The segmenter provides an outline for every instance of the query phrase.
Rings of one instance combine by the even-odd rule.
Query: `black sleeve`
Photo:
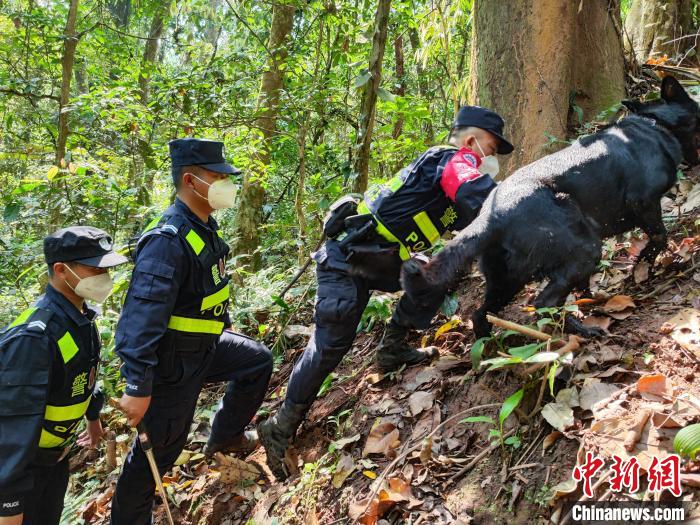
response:
[[[465,226],[473,221],[479,213],[482,205],[492,190],[497,186],[491,177],[486,174],[473,180],[462,183],[457,192],[455,198],[455,202],[458,213],[460,217],[460,223]]]
[[[168,323],[178,295],[180,286],[188,272],[185,250],[177,237],[163,233],[150,236],[139,249],[135,263],[131,281],[117,326],[115,341],[115,351],[123,362],[121,374],[126,381],[125,394],[136,397],[151,396],[154,369],[158,362],[157,349],[162,338],[166,332]]]
[[[96,385],[94,390],[89,404],[85,414],[88,421],[94,421],[98,419],[104,404],[105,398],[100,386]]]
[[[34,482],[30,466],[37,452],[48,395],[51,369],[55,352],[55,345],[45,333],[36,334],[26,332],[16,336],[7,343],[0,354],[0,459],[0,516],[13,516],[22,513],[26,495],[32,490]]]

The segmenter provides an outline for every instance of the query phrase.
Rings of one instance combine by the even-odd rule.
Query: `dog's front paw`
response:
[[[565,332],[577,334],[585,338],[603,337],[609,334],[603,329],[599,327],[591,327],[585,326],[580,320],[570,317],[566,317],[565,326]]]

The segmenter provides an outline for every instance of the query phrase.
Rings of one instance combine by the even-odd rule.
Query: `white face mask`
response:
[[[485,156],[483,150],[480,145],[478,141],[475,136],[476,143],[482,155],[481,162],[478,168],[479,172],[490,176],[494,178],[498,175],[499,169],[499,162],[497,157],[493,155]]]
[[[238,189],[238,188],[230,178],[218,180],[210,184],[193,174],[192,175],[203,183],[209,186],[208,196],[206,198],[213,209],[231,208],[234,204]],[[202,198],[205,198],[195,190],[193,190],[196,194]]]
[[[78,284],[74,288],[65,280],[66,284],[79,296],[99,304],[103,303],[112,292],[113,286],[113,281],[109,273],[103,273],[98,275],[81,278],[66,264],[66,268],[79,280]]]

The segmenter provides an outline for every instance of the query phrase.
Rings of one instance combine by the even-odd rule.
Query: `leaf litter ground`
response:
[[[663,456],[673,451],[673,437],[680,427],[700,421],[700,315],[700,234],[698,222],[698,173],[690,174],[676,186],[674,198],[665,198],[663,204],[670,235],[669,250],[658,257],[655,272],[633,262],[646,241],[640,233],[607,241],[601,270],[591,278],[592,297],[576,301],[587,325],[605,329],[609,335],[583,342],[552,382],[554,397],[542,378],[542,368],[529,375],[522,364],[487,372],[472,370],[470,350],[474,341],[468,318],[483,297],[482,278],[475,272],[461,283],[458,308],[453,318],[438,317],[429,332],[413,337],[416,344],[436,344],[441,356],[428,367],[416,367],[385,375],[376,370],[372,357],[382,331],[360,334],[323,396],[315,402],[287,459],[296,476],[285,483],[274,483],[261,448],[246,458],[219,455],[209,462],[201,455],[214,405],[223,387],[209,388],[202,395],[187,449],[164,480],[176,521],[185,524],[302,523],[307,524],[358,523],[493,523],[570,522],[570,503],[582,498],[581,487],[572,480],[572,471],[589,450],[610,462],[613,455],[637,458],[644,473],[655,455]],[[112,400],[105,414],[115,438],[109,444],[114,453],[82,451],[72,459],[74,473],[66,513],[89,523],[108,523],[111,493],[119,470],[106,466],[115,459],[120,466],[132,436]],[[261,416],[278,408],[294,360],[301,354],[308,330],[288,332],[296,341],[273,380]],[[522,325],[534,325],[537,319],[528,304],[539,287],[531,286],[499,316]],[[683,496],[694,513],[700,484],[700,463],[682,461]],[[494,357],[534,341],[522,335],[512,335],[499,345],[489,342],[484,357]],[[504,399],[524,387],[524,399],[499,429],[498,414]],[[606,479],[596,485],[595,499],[627,499],[611,491]],[[670,493],[650,494],[643,477],[638,498],[672,500]],[[166,523],[161,504],[155,510],[155,523]],[[304,326],[308,311],[294,321]]]

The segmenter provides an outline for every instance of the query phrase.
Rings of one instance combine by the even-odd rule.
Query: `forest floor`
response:
[[[669,233],[669,250],[659,256],[653,273],[646,264],[633,264],[645,241],[639,232],[607,241],[601,270],[592,277],[592,299],[569,298],[579,311],[565,312],[607,329],[609,336],[580,341],[578,349],[560,359],[553,374],[554,363],[521,364],[511,357],[527,352],[537,340],[501,329],[485,346],[484,357],[509,357],[505,365],[489,372],[486,365],[474,371],[470,352],[474,342],[468,318],[483,297],[483,281],[476,271],[460,284],[458,309],[453,317],[438,316],[432,328],[413,341],[438,345],[441,355],[430,366],[416,367],[385,375],[378,373],[372,358],[382,330],[359,335],[353,348],[313,406],[288,459],[299,472],[285,483],[276,483],[266,467],[262,448],[243,460],[222,456],[208,462],[201,453],[212,412],[223,387],[209,388],[203,394],[187,448],[165,481],[176,522],[185,524],[302,523],[307,524],[372,523],[569,523],[571,504],[584,496],[571,474],[589,450],[607,462],[594,479],[595,500],[675,500],[669,492],[649,492],[646,472],[654,469],[652,462],[673,452],[673,437],[679,428],[700,420],[700,171],[688,172],[663,205]],[[114,483],[132,435],[113,403],[105,417],[116,436],[117,467],[108,472],[105,455],[84,451],[75,457],[69,512],[89,523],[107,523]],[[311,317],[307,308],[287,333],[296,335],[272,381],[262,414],[277,409],[294,360],[302,353]],[[639,461],[641,485],[637,493],[611,491],[607,475],[614,455]],[[681,487],[688,514],[700,518],[700,473],[700,463],[681,461]],[[538,316],[528,304],[539,287],[533,284],[498,316],[521,325],[535,326]],[[505,400],[523,388],[524,398],[499,427],[499,413]],[[561,311],[549,313],[553,321],[539,325],[556,336],[547,345],[556,350]],[[167,523],[161,504],[156,509],[156,523]]]

